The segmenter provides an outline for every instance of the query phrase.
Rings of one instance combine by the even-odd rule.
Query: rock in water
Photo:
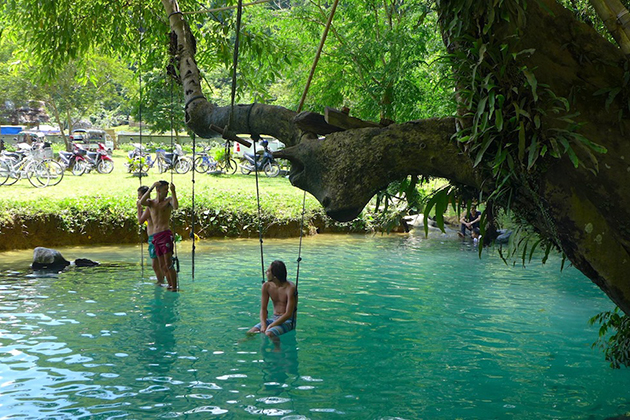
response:
[[[52,249],[42,247],[38,247],[34,249],[33,262],[31,268],[40,270],[43,269],[58,270],[62,269],[71,264],[63,257],[59,251]]]
[[[83,258],[79,258],[74,261],[75,266],[80,267],[89,267],[98,266],[99,264],[98,262]]]

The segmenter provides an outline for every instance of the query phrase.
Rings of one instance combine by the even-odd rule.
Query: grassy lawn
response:
[[[126,161],[126,151],[115,151],[113,156],[115,164],[113,172],[109,174],[100,174],[94,170],[90,173],[77,177],[67,170],[62,181],[56,186],[44,188],[35,188],[26,180],[21,180],[11,186],[1,186],[0,208],[10,212],[18,209],[22,212],[46,212],[62,210],[69,207],[101,207],[99,203],[117,206],[129,206],[133,211],[140,179],[128,173],[124,165]],[[244,212],[252,212],[257,210],[255,174],[243,175],[238,171],[233,175],[214,175],[195,173],[195,207],[204,208],[210,207],[221,210],[230,208],[239,209]],[[303,191],[292,186],[285,177],[269,178],[259,173],[259,185],[262,210],[292,217],[301,214]],[[168,172],[161,174],[153,167],[146,177],[142,177],[142,184],[150,186],[154,182],[162,179],[175,184],[181,206],[185,208],[192,207],[192,171],[185,174],[180,174]],[[314,210],[322,206],[308,193],[306,203],[307,209]]]
[[[43,188],[35,188],[26,179],[9,186],[0,186],[0,250],[40,246],[75,245],[86,243],[120,243],[137,241],[138,229],[136,209],[137,189],[140,185],[140,179],[128,173],[125,166],[126,151],[114,151],[114,172],[100,175],[96,170],[78,177],[67,171],[59,185]],[[250,237],[257,236],[259,221],[266,234],[278,236],[298,236],[302,211],[303,191],[291,186],[289,180],[283,177],[271,178],[259,173],[261,214],[259,219],[258,213],[255,174],[243,175],[238,171],[233,175],[215,175],[195,173],[194,212],[192,173],[180,174],[168,172],[161,174],[153,167],[141,183],[148,186],[159,180],[172,181],[176,186],[180,207],[172,215],[172,229],[183,237],[189,237],[194,219],[195,233],[202,237]],[[309,231],[315,230],[336,231],[366,231],[365,223],[360,219],[351,223],[337,223],[326,217],[320,204],[308,193],[306,199],[305,228]]]

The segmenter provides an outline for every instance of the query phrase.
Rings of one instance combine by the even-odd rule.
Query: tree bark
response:
[[[64,141],[65,149],[66,151],[70,151],[70,147],[68,139],[65,133],[60,115],[55,103],[54,99],[49,94],[49,103],[52,107],[55,119],[59,127],[60,131],[60,133]]]
[[[576,169],[567,157],[556,159],[548,157],[538,161],[534,175],[523,171],[520,185],[513,199],[512,209],[531,224],[539,233],[559,246],[573,264],[601,288],[625,313],[630,313],[630,277],[626,274],[630,268],[630,143],[625,139],[630,131],[627,106],[628,93],[624,83],[624,54],[586,25],[580,23],[554,0],[540,0],[528,2],[519,48],[534,52],[518,56],[522,64],[533,70],[539,86],[547,85],[556,95],[571,99],[571,111],[580,112],[575,121],[581,124],[580,134],[608,149],[608,153],[597,156],[599,171],[595,171],[586,150],[577,150],[580,159],[587,164]],[[324,138],[300,129],[294,122],[295,113],[282,108],[256,104],[235,107],[233,132],[272,135],[290,146],[274,155],[291,160],[292,166],[290,178],[293,184],[313,194],[332,217],[338,220],[350,220],[358,215],[374,193],[396,180],[410,174],[442,177],[487,194],[493,191],[493,182],[474,169],[472,159],[451,139],[455,131],[455,120],[451,118],[416,121],[379,128],[363,128],[331,133]],[[186,100],[186,122],[200,137],[207,137],[210,124],[226,126],[230,109],[208,103],[200,90],[199,75],[194,59],[194,40],[177,9],[175,0],[163,0],[173,30],[177,37],[177,57]],[[551,114],[542,123],[552,128],[558,124]],[[616,96],[599,93],[618,90]],[[514,32],[505,31],[505,38]],[[502,37],[500,29],[494,36]]]
[[[593,6],[602,21],[611,35],[615,40],[626,56],[630,55],[630,22],[628,12],[621,2],[617,0],[590,0],[591,5]]]

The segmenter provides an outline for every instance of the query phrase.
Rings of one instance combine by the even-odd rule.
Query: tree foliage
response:
[[[454,139],[458,141],[460,154],[469,156],[484,188],[450,185],[429,199],[426,209],[434,209],[439,221],[450,204],[456,206],[472,198],[487,202],[484,219],[491,228],[496,214],[520,206],[524,209],[518,224],[534,226],[533,233],[542,233],[546,240],[530,239],[532,231],[524,229],[517,235],[523,251],[513,251],[525,260],[542,246],[548,254],[553,246],[562,246],[549,205],[543,201],[542,180],[546,171],[558,162],[569,162],[583,177],[600,175],[600,160],[607,149],[582,133],[584,121],[578,110],[580,92],[557,89],[539,80],[537,68],[529,63],[536,53],[534,41],[523,47],[526,8],[557,5],[540,0],[495,0],[484,2],[465,0],[405,1],[347,0],[340,5],[308,96],[307,108],[320,112],[325,106],[350,107],[354,116],[375,120],[383,118],[396,121],[457,114],[459,123]],[[148,105],[147,119],[165,122],[166,108],[161,106],[171,89],[164,72],[170,67],[168,24],[157,2],[151,3],[89,0],[49,2],[15,0],[4,2],[5,19],[24,38],[24,46],[41,72],[42,81],[63,74],[65,63],[83,63],[79,59],[93,53],[112,53],[126,62],[143,77],[143,101],[139,101],[138,111]],[[240,37],[242,50],[239,56],[237,99],[277,104],[295,111],[329,10],[328,3],[322,0],[273,2],[245,9]],[[210,91],[208,97],[221,105],[229,103],[233,44],[235,40],[234,10],[186,14],[186,21],[196,39],[193,55]],[[628,118],[629,65],[625,63],[623,80],[617,78],[591,96],[607,108],[623,100],[625,107],[617,111],[618,123]],[[584,0],[561,1],[597,30],[604,29]],[[237,3],[233,0],[205,2],[186,0],[179,2],[183,13]],[[415,185],[415,178],[409,178],[386,191],[390,197]],[[571,224],[584,221],[575,215]],[[565,234],[565,244],[574,237]]]

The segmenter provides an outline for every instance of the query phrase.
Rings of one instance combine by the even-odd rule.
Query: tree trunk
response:
[[[628,25],[628,12],[622,4],[617,0],[590,0],[590,2],[593,7],[611,35],[615,40],[625,55],[630,55],[630,28]]]
[[[554,0],[528,1],[518,49],[533,52],[519,55],[520,63],[533,70],[539,86],[547,86],[558,95],[572,100],[571,109],[580,113],[576,118],[583,136],[608,148],[608,153],[598,156],[599,173],[584,166],[575,169],[569,158],[541,158],[532,174],[522,171],[519,187],[513,199],[512,209],[531,224],[539,233],[559,246],[573,264],[600,287],[625,313],[630,313],[630,278],[627,274],[630,264],[630,143],[626,138],[630,130],[627,107],[628,93],[624,81],[624,54],[586,25],[580,23]],[[290,147],[274,155],[291,160],[291,183],[315,195],[331,217],[340,220],[349,220],[356,217],[374,194],[389,183],[409,174],[438,176],[488,194],[494,190],[493,181],[473,167],[473,161],[451,137],[455,132],[455,120],[451,118],[409,122],[381,128],[361,128],[328,134],[324,139],[301,129],[294,122],[295,113],[282,108],[257,104],[236,106],[232,131],[240,133],[267,134],[276,137]],[[197,135],[208,138],[210,124],[226,126],[230,109],[208,103],[201,91],[192,35],[178,10],[175,0],[162,0],[177,38],[177,57],[186,100],[186,123]],[[556,120],[550,115],[541,122],[553,128]],[[588,152],[577,150],[582,162],[589,162]],[[500,27],[493,36],[502,37]]]
[[[49,103],[52,107],[55,119],[59,127],[61,136],[63,138],[66,151],[70,151],[70,148],[67,136],[65,134],[63,127],[62,121],[54,100],[51,96],[50,98]]]

